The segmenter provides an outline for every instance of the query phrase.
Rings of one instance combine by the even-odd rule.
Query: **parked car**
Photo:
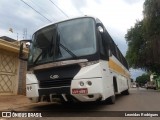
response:
[[[136,85],[132,85],[132,88],[136,88],[137,86]]]
[[[131,85],[132,88],[136,88],[137,87],[136,83],[137,84],[136,82],[132,82]]]
[[[147,82],[146,85],[146,89],[152,89],[156,90],[156,85],[155,81],[149,81],[151,82]]]

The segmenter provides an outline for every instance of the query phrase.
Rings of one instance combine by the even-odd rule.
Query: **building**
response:
[[[27,64],[26,62],[19,59],[19,45],[20,45],[19,41],[17,41],[8,37],[4,36],[2,37],[0,37],[0,95],[12,95],[21,94],[25,94],[26,90],[26,83],[25,79],[26,79],[25,75],[26,75]],[[28,54],[28,50],[26,49],[24,49],[25,54]]]

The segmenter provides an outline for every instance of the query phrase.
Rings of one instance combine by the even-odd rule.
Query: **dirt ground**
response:
[[[7,110],[7,111],[11,111],[16,108],[17,108],[31,104],[30,100],[25,96],[21,95],[11,95],[7,96],[0,96],[0,111]]]

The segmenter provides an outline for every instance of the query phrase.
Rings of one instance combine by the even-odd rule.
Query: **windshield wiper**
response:
[[[41,51],[41,52],[34,62],[35,65],[39,59],[44,53],[44,51]]]
[[[70,50],[62,44],[60,42],[60,38],[59,33],[57,33],[58,37],[57,42],[60,47],[61,47],[74,58],[77,58],[77,56]]]
[[[60,43],[58,44],[66,51],[74,58],[77,58],[77,56],[67,48],[63,45]]]
[[[45,48],[45,49],[49,48],[49,55],[51,56],[56,54],[56,48],[53,47],[58,47],[59,46],[72,56],[73,58],[77,58],[77,56],[70,50],[62,44],[60,42],[60,37],[58,31],[57,34],[56,41],[57,39],[56,44],[55,46],[53,43],[53,35],[50,43],[50,45]],[[34,63],[35,65],[43,54],[44,56],[46,52],[44,51],[46,50],[43,49],[35,60]],[[59,52],[61,51],[59,50],[58,49],[58,54],[61,54]]]

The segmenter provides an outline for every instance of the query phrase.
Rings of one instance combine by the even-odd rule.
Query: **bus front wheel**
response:
[[[116,95],[111,95],[113,96],[110,96],[107,100],[109,104],[115,104],[116,97],[114,96]]]
[[[113,95],[111,96],[105,100],[101,102],[104,104],[115,104],[115,98],[116,100],[115,95]]]

